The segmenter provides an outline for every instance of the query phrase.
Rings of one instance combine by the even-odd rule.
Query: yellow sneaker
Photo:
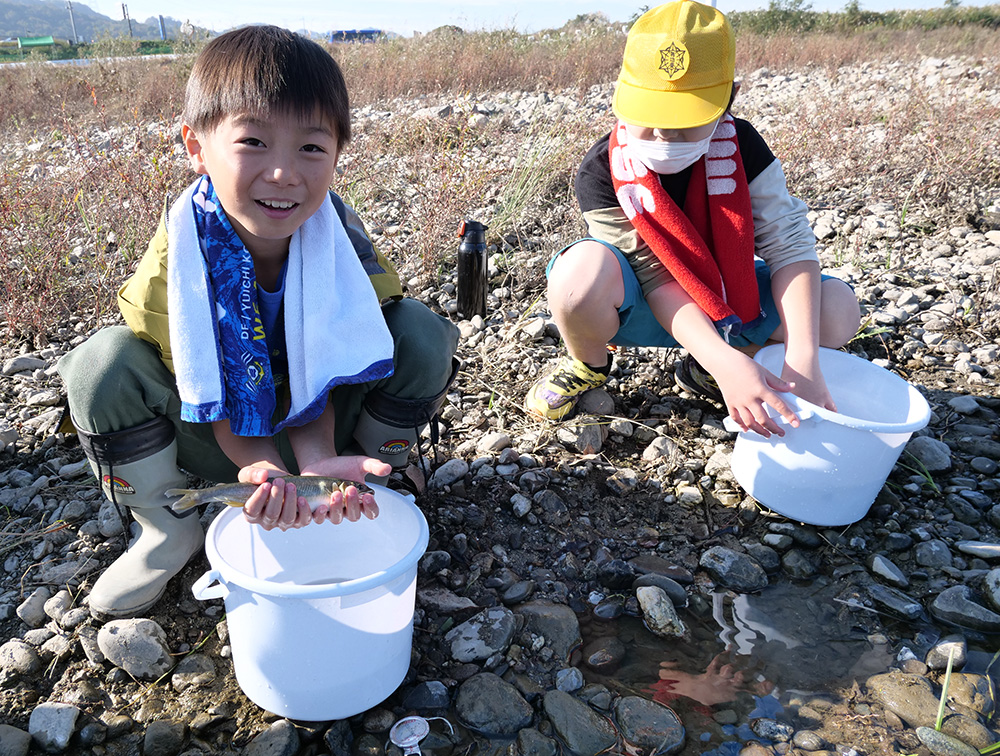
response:
[[[580,396],[587,391],[599,387],[605,383],[608,376],[591,368],[583,362],[567,356],[562,358],[556,366],[536,381],[527,394],[525,401],[525,407],[528,412],[542,418],[552,420],[563,420],[572,413]]]

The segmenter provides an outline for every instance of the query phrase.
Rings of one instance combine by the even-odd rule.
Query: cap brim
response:
[[[721,117],[729,105],[733,81],[702,89],[680,92],[669,92],[645,89],[618,80],[612,103],[612,109],[616,116],[627,123],[649,128],[693,128],[710,123]]]

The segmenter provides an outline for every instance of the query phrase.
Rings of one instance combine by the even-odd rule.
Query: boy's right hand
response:
[[[767,438],[774,434],[783,437],[785,432],[766,411],[765,405],[772,406],[791,427],[798,427],[799,421],[792,408],[781,399],[779,392],[791,392],[795,385],[781,379],[738,350],[730,349],[722,358],[710,366],[702,362],[703,366],[710,371],[718,384],[730,415],[743,431],[751,430]]]

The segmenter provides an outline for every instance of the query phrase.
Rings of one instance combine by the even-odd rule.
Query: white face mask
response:
[[[714,128],[712,133],[707,138],[695,142],[646,140],[630,137],[628,141],[628,147],[645,166],[657,174],[677,174],[692,165],[707,153],[714,133]]]

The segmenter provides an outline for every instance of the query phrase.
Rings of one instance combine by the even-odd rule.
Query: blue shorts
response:
[[[656,320],[643,294],[637,277],[623,254],[611,244],[595,239],[588,239],[602,244],[614,253],[620,264],[624,286],[624,299],[619,311],[620,328],[609,343],[620,346],[673,348],[681,346]],[[755,270],[762,315],[752,326],[742,331],[739,335],[730,337],[729,344],[735,348],[753,345],[764,345],[780,323],[779,313],[772,294],[769,268],[762,260],[755,260]],[[559,256],[573,245],[568,245],[556,253],[547,265],[546,272],[547,277]],[[823,281],[832,277],[823,275]]]

